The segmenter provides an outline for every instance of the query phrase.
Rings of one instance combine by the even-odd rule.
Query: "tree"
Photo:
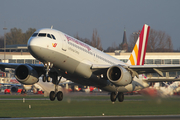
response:
[[[173,51],[173,47],[172,43],[171,38],[169,35],[162,31],[157,31],[153,29],[151,29],[149,35],[147,47],[147,52],[169,52]],[[139,34],[131,34],[130,37],[129,43],[130,47],[129,45],[131,52],[138,38]],[[135,33],[137,33],[136,31]]]
[[[172,43],[171,38],[169,35],[162,31],[157,31],[153,29],[151,29],[149,34],[149,38],[147,47],[147,51],[152,52],[171,52],[173,51],[173,47]]]
[[[23,33],[21,29],[13,28],[9,30],[11,31],[7,33],[6,34],[6,43],[7,45],[22,44],[27,44],[27,42],[30,37],[36,30],[37,29],[30,28],[25,32],[27,33]]]
[[[27,43],[28,40],[36,30],[35,28],[29,28],[26,32],[25,34],[24,32],[25,40],[24,38],[24,43]]]
[[[6,33],[6,43],[7,45],[18,44],[22,43],[24,39],[24,37],[21,29],[13,28],[12,28],[9,33]]]
[[[96,28],[94,31],[93,29],[93,32],[91,44],[92,46],[100,50],[103,50],[101,43],[100,37],[98,36]]]
[[[108,47],[106,51],[105,49],[105,52],[114,52],[114,51],[119,49],[116,45],[116,44],[117,43],[113,42],[111,47]]]
[[[0,36],[0,48],[3,48],[4,46],[4,37],[2,36]]]
[[[77,33],[74,37],[79,40],[94,47],[102,51],[104,49],[102,47],[100,38],[97,33],[97,30],[93,30],[92,40],[90,41],[89,39],[85,38],[80,38],[78,34]]]
[[[80,38],[78,34],[78,33],[73,37],[89,45],[91,45],[91,41],[89,39],[85,38]]]

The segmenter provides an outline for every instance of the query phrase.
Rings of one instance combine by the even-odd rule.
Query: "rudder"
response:
[[[150,28],[151,27],[145,24],[142,29],[140,34],[135,45],[131,54],[127,63],[127,64],[132,65],[144,65],[144,62],[146,51],[148,40]]]

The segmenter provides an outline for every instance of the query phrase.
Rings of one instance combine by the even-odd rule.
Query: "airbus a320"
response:
[[[15,76],[18,81],[23,84],[30,85],[34,84],[38,82],[40,76],[43,76],[42,80],[45,82],[50,80],[52,77],[52,83],[55,84],[55,90],[50,92],[49,97],[52,102],[57,98],[60,102],[63,98],[63,94],[62,91],[58,91],[58,85],[62,77],[63,77],[72,81],[79,84],[89,86],[94,86],[111,93],[110,98],[112,102],[115,102],[117,98],[121,103],[124,99],[124,92],[128,92],[149,87],[151,80],[149,79],[141,79],[146,77],[142,73],[151,73],[155,72],[162,76],[164,71],[176,71],[180,70],[180,65],[159,65],[161,66],[153,65],[149,65],[151,66],[144,65],[146,50],[150,28],[149,26],[145,24],[142,29],[132,52],[127,63],[125,63],[101,51],[66,34],[60,31],[54,29],[48,28],[43,28],[36,31],[29,39],[27,44],[30,54],[44,64],[26,64],[4,63],[0,63],[1,70],[4,70],[6,68],[15,68]]]

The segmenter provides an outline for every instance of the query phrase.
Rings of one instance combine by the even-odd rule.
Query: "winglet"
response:
[[[127,64],[132,65],[144,65],[144,62],[146,51],[148,40],[150,28],[151,27],[145,24],[143,27],[141,32],[138,38],[133,50],[127,63]]]

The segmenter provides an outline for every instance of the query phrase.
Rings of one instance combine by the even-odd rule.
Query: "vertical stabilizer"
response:
[[[146,49],[148,41],[149,34],[150,28],[151,27],[145,24],[142,29],[140,34],[135,45],[128,61],[127,64],[132,65],[144,65],[144,61],[146,52]]]

